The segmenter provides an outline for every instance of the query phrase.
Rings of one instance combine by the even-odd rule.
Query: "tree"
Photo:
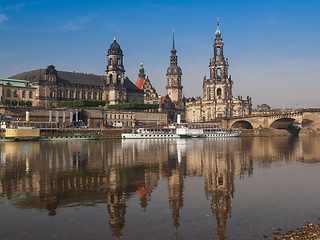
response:
[[[26,104],[26,102],[22,100],[20,101],[19,102],[19,106],[25,106]]]
[[[3,105],[8,106],[10,105],[11,101],[7,99],[6,99],[3,101]]]
[[[32,102],[28,100],[27,102],[26,100],[26,106],[31,107],[32,106]]]
[[[11,105],[14,106],[16,106],[18,103],[18,101],[14,99],[14,100],[11,101]]]

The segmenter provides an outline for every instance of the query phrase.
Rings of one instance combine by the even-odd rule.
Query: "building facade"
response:
[[[125,71],[123,63],[123,52],[115,38],[108,51],[107,58],[106,76],[73,72],[59,71],[52,65],[51,65],[44,69],[33,70],[8,77],[14,79],[21,79],[32,82],[36,89],[34,104],[32,105],[36,106],[48,108],[56,106],[63,101],[69,101],[82,99],[85,100],[105,100],[107,105],[114,104],[131,102],[138,103],[143,103],[143,91],[136,87],[125,75]]]
[[[143,90],[144,94],[144,103],[149,104],[159,104],[159,98],[155,88],[152,86],[148,76],[146,78],[146,75],[144,69],[143,64],[141,63],[138,76],[138,79],[135,84],[140,90]]]
[[[0,97],[2,104],[5,99],[12,101],[10,100],[23,101],[30,101],[35,104],[36,94],[36,87],[29,81],[13,79],[8,79],[0,78]]]
[[[230,118],[248,115],[251,115],[252,107],[251,99],[248,95],[247,99],[242,99],[242,97],[234,98],[232,92],[233,81],[231,79],[228,72],[228,57],[226,60],[223,52],[224,44],[223,39],[221,36],[221,32],[219,28],[219,20],[217,20],[217,29],[215,33],[215,37],[213,46],[214,50],[214,56],[209,65],[210,75],[209,80],[204,76],[203,83],[203,98],[191,98],[187,100],[186,107],[186,120],[189,122],[202,122],[215,121],[224,118]]]

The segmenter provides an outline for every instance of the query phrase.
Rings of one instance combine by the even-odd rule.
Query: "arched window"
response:
[[[64,90],[63,94],[63,98],[67,98],[68,94],[68,90]]]
[[[91,100],[91,92],[88,92],[87,97],[87,99]]]
[[[93,100],[97,100],[97,93],[95,92],[93,92]]]
[[[222,88],[218,88],[217,91],[217,96],[220,97],[221,97],[222,90],[220,89]]]
[[[109,76],[109,80],[110,84],[113,84],[113,77],[111,73]]]
[[[70,90],[70,98],[73,99],[74,95],[74,91],[72,90]]]
[[[219,67],[217,70],[217,77],[220,78],[221,76],[221,69]]]
[[[117,83],[121,83],[121,75],[119,73],[117,76]]]
[[[84,91],[82,91],[82,95],[81,98],[84,99],[85,99],[86,92]]]
[[[102,100],[102,93],[99,93],[99,100]]]
[[[79,96],[80,94],[78,90],[76,92],[76,99],[79,99]]]
[[[57,97],[60,98],[61,98],[61,89],[58,89],[57,93]]]
[[[120,58],[117,58],[117,65],[120,65]]]
[[[217,56],[220,56],[221,52],[220,47],[217,47]]]
[[[113,63],[112,57],[111,59],[110,57],[109,64],[110,65],[114,64]]]

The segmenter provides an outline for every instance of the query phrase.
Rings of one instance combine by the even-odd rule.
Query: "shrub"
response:
[[[10,105],[11,101],[7,99],[6,99],[3,101],[3,105],[8,106]]]
[[[17,106],[18,102],[17,100],[12,100],[11,103],[12,106]]]
[[[22,100],[20,101],[19,102],[19,106],[25,106],[26,104],[26,102]]]
[[[60,107],[90,107],[105,106],[106,102],[107,101],[97,100],[76,100],[72,101],[64,101],[60,103],[59,104]]]
[[[109,105],[109,107],[107,108],[112,109],[157,109],[159,108],[159,104],[153,104],[137,103],[121,103],[123,104]]]
[[[31,107],[32,106],[32,102],[28,100],[27,102],[26,100],[26,106]]]

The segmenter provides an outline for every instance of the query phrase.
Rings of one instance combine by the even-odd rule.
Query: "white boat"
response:
[[[225,129],[219,128],[203,128],[203,129],[204,134],[203,137],[210,138],[214,138],[231,137],[239,137],[241,133],[242,132],[237,129],[229,128]]]
[[[122,139],[146,139],[169,138],[179,138],[180,136],[176,134],[176,129],[174,128],[140,128],[136,130],[135,130],[131,133],[122,133]]]
[[[194,127],[181,126],[175,128],[171,127],[167,128],[140,128],[135,130],[131,133],[122,133],[122,139],[161,139],[182,138],[208,138],[231,137],[239,137],[241,133],[238,129],[225,129],[214,127],[208,127],[204,128]]]

